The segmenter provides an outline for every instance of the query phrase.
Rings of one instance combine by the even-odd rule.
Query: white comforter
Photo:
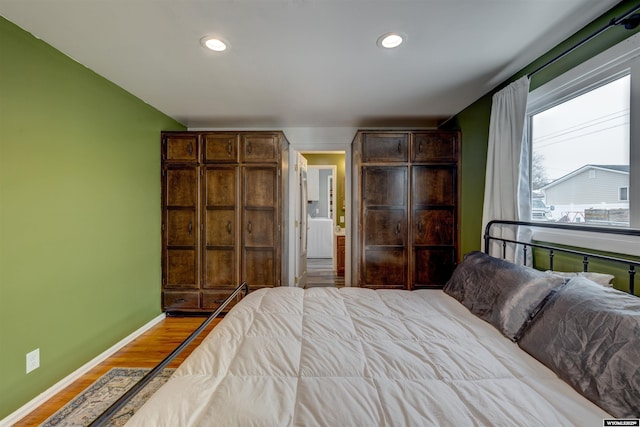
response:
[[[234,308],[182,365],[168,382],[133,416],[128,425],[139,426],[400,426],[601,426],[606,413],[577,393],[554,374],[456,301],[439,290],[399,291],[375,291],[359,288],[318,288],[306,289],[281,287],[253,292]]]

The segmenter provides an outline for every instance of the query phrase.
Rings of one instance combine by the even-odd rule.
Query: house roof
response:
[[[587,170],[592,169],[601,170],[605,170],[617,173],[625,174],[629,174],[630,166],[628,165],[593,165],[589,164],[581,167],[563,176],[540,188],[541,190],[545,190],[569,179]]]
[[[616,171],[629,173],[630,167],[629,165],[589,165],[587,166],[592,166],[593,168],[606,169]]]

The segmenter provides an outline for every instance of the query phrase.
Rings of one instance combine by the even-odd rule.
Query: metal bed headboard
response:
[[[528,222],[522,221],[492,220],[488,223],[485,229],[484,238],[484,252],[490,255],[490,241],[497,241],[502,242],[502,258],[506,258],[506,251],[507,243],[522,245],[523,254],[526,263],[528,248],[537,248],[549,251],[549,260],[550,270],[553,270],[553,264],[554,256],[556,252],[569,254],[583,257],[583,271],[587,273],[590,259],[597,259],[628,266],[629,282],[629,289],[628,293],[635,295],[635,280],[636,268],[640,266],[640,260],[636,260],[610,255],[598,254],[575,248],[566,248],[543,243],[521,241],[494,236],[491,235],[492,226],[501,225],[521,226],[535,228],[547,228],[602,234],[610,234],[640,237],[640,229],[624,228],[608,228],[580,225],[569,225],[561,223]]]

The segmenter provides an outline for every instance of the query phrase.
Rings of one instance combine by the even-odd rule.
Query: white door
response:
[[[294,196],[295,214],[295,253],[294,257],[295,261],[295,282],[296,286],[304,288],[306,284],[307,278],[307,205],[308,201],[307,190],[307,160],[299,153],[297,153],[295,169],[296,170],[294,188],[295,198]]]

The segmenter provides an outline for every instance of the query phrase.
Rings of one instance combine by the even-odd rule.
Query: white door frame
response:
[[[339,144],[333,143],[327,144],[317,143],[296,144],[291,146],[290,153],[290,164],[295,164],[295,153],[306,152],[344,152],[345,156],[345,208],[346,212],[345,219],[345,286],[351,286],[352,281],[351,278],[351,243],[352,239],[355,235],[351,228],[352,202],[351,194],[352,178],[352,161],[351,143]],[[291,250],[290,253],[289,267],[292,274],[289,275],[290,279],[290,286],[294,286],[293,271],[295,263],[293,256],[295,251]],[[295,231],[292,220],[289,225],[291,227],[289,232],[290,240],[290,245],[295,245],[294,239]],[[291,197],[289,207],[291,214],[290,218],[294,218],[293,209],[293,198]],[[294,182],[294,168],[290,168],[290,183]]]

